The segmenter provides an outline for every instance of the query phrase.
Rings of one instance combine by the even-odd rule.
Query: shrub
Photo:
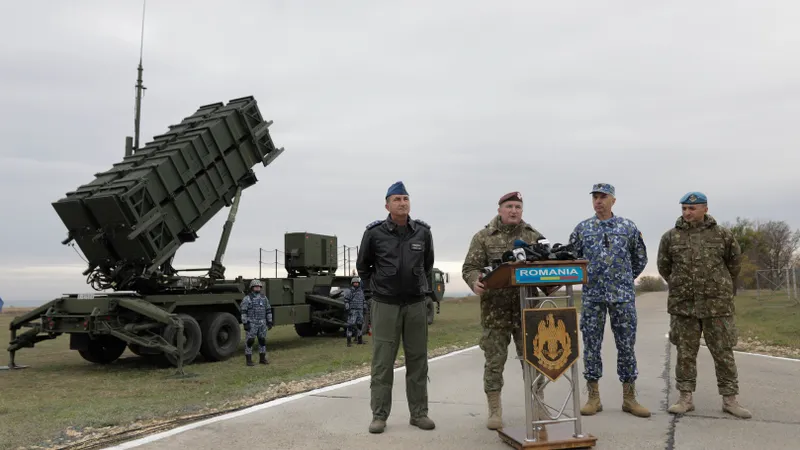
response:
[[[667,291],[667,285],[665,281],[660,277],[652,276],[644,276],[639,279],[637,286],[637,290],[640,292],[652,292]]]

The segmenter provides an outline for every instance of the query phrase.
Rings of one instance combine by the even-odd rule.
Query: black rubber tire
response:
[[[207,315],[201,323],[201,327],[202,337],[201,341],[200,352],[207,361],[223,361],[232,357],[237,350],[241,341],[241,328],[239,323],[232,314],[225,312],[215,312]]]
[[[117,360],[124,352],[127,347],[125,342],[113,336],[102,335],[88,341],[88,349],[78,351],[81,356],[87,361],[97,364],[109,364]]]
[[[297,334],[301,337],[313,337],[318,335],[320,330],[316,325],[311,322],[304,323],[298,323],[294,325]]]
[[[198,323],[195,319],[187,314],[180,313],[179,317],[183,318],[185,343],[183,358],[183,365],[188,365],[192,363],[199,353],[200,348],[202,341],[202,332]],[[177,327],[171,324],[166,326],[161,336],[168,342],[173,345],[177,345]],[[169,363],[177,368],[177,358],[174,354],[163,353]]]

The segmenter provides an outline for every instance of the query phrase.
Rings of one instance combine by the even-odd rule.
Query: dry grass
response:
[[[28,312],[34,309],[33,307],[10,307],[4,306],[1,312],[0,310],[0,315],[6,315],[15,316],[23,314]]]
[[[116,434],[120,439],[169,428],[212,414],[239,408],[369,374],[371,345],[346,347],[344,338],[329,337],[299,338],[290,325],[270,330],[267,346],[271,364],[266,366],[245,367],[243,344],[234,358],[225,362],[205,363],[200,356],[195,364],[185,367],[192,378],[176,379],[174,368],[155,366],[128,352],[112,365],[100,366],[85,362],[76,351],[69,351],[69,337],[65,336],[17,352],[17,363],[31,366],[21,370],[0,372],[0,448],[94,448],[90,444]],[[477,344],[481,332],[477,297],[444,301],[429,331],[429,354],[434,356]],[[0,318],[0,330],[6,330],[15,314],[2,314]],[[401,349],[397,364],[404,362]]]

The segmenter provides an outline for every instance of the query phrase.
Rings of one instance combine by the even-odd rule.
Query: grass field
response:
[[[740,331],[739,348],[744,351],[751,351],[776,355],[800,358],[800,305],[787,297],[786,292],[772,292],[762,291],[761,296],[755,291],[739,292],[735,300],[736,310],[736,323]]]
[[[371,337],[365,338],[369,344],[347,348],[344,338],[331,337],[299,338],[290,325],[272,329],[268,336],[269,365],[244,366],[243,344],[236,356],[226,362],[204,363],[199,356],[196,363],[186,367],[186,372],[195,376],[191,378],[175,379],[175,368],[153,366],[128,351],[113,365],[99,366],[84,361],[77,352],[69,350],[69,337],[39,343],[34,349],[22,349],[17,354],[17,363],[31,366],[25,369],[0,373],[0,448],[47,448],[78,439],[89,440],[102,434],[121,433],[127,438],[142,432],[151,432],[216,411],[234,409],[369,374],[371,355]],[[433,356],[477,344],[480,333],[480,318],[477,297],[442,301],[441,309],[429,331],[429,353]],[[8,325],[14,316],[4,309],[0,317],[1,342],[6,346]],[[401,348],[397,363],[404,361]],[[169,417],[169,423],[157,420]]]
[[[243,348],[229,361],[205,364],[201,357],[185,370],[193,377],[181,379],[173,377],[175,368],[157,367],[128,352],[111,366],[97,366],[84,361],[77,353],[68,349],[69,339],[65,336],[18,352],[17,363],[31,365],[28,369],[0,373],[0,448],[56,448],[69,442],[86,444],[69,448],[92,448],[91,442],[111,436],[128,439],[220,413],[369,374],[370,345],[346,347],[344,339],[332,337],[299,338],[290,326],[272,329],[267,340],[271,365],[250,367],[244,365]],[[739,349],[800,358],[800,307],[779,293],[758,297],[755,292],[740,292],[736,299],[737,323],[741,335]],[[477,344],[480,333],[478,297],[445,300],[430,332],[429,354],[433,356]],[[0,317],[0,330],[6,332],[13,316],[23,311],[5,307]],[[4,346],[8,339],[5,334],[0,339]],[[580,303],[580,293],[576,291],[576,302]],[[403,361],[401,348],[398,365]]]

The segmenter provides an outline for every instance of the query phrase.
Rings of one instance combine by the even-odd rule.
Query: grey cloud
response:
[[[458,269],[471,236],[494,216],[499,195],[521,189],[526,197],[525,217],[553,241],[565,241],[576,223],[592,214],[587,190],[596,181],[612,182],[619,192],[616,213],[633,219],[644,233],[652,262],[645,271],[653,273],[658,239],[679,214],[678,198],[687,190],[703,190],[711,197],[711,212],[722,222],[740,216],[787,221],[794,228],[800,227],[797,204],[798,131],[792,122],[799,109],[798,64],[790,57],[800,37],[795,25],[800,9],[794,2],[775,2],[753,8],[720,1],[650,5],[630,1],[583,5],[531,2],[500,5],[486,2],[349,2],[347,10],[335,2],[193,2],[190,10],[180,3],[148,3],[145,31],[142,139],[145,143],[204,104],[254,94],[266,119],[275,120],[271,130],[276,145],[287,149],[269,168],[255,167],[260,182],[245,192],[225,262],[236,270],[257,271],[258,248],[282,248],[284,231],[306,231],[339,235],[339,244],[358,245],[366,223],[385,216],[382,197],[390,183],[403,179],[412,195],[412,214],[433,225],[438,264]],[[45,10],[23,2],[1,15],[0,112],[0,197],[5,209],[0,228],[0,294],[8,303],[15,298],[47,298],[67,290],[86,290],[79,256],[59,243],[67,233],[50,204],[123,158],[124,136],[132,135],[134,88],[138,59],[141,4],[94,1],[68,5],[55,2]],[[201,240],[179,250],[177,265],[202,267],[212,258],[227,209],[200,230]],[[452,270],[453,289],[466,289]]]

